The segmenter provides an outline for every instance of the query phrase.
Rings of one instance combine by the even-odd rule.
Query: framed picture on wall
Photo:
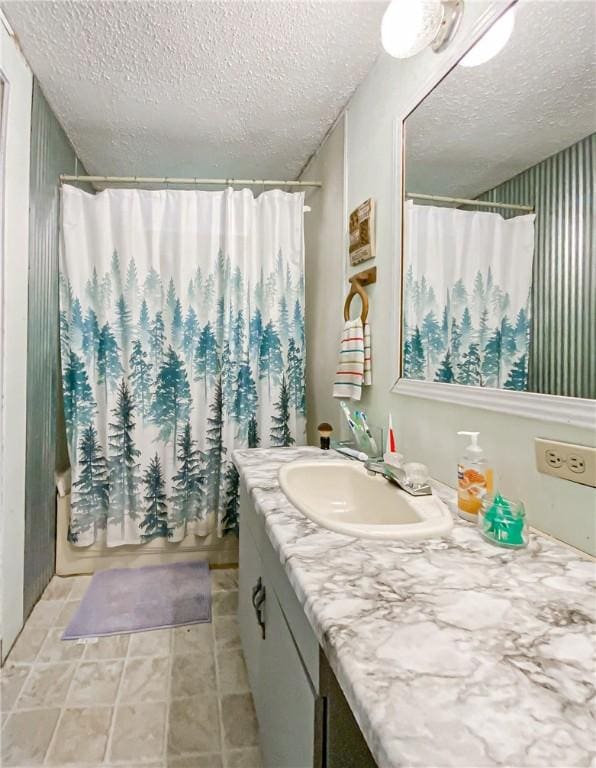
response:
[[[369,198],[352,211],[349,218],[349,251],[350,265],[353,266],[365,261],[370,260],[375,258],[375,206],[373,198]]]

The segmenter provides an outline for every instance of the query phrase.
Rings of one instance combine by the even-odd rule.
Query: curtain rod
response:
[[[461,198],[414,193],[406,192],[408,198],[432,201],[449,202],[467,205],[471,205],[481,207],[487,207],[516,210],[530,213],[534,212],[534,207],[525,205],[513,204]]]
[[[240,185],[249,186],[278,186],[301,187],[323,187],[322,182],[318,181],[265,180],[247,179],[221,179],[170,177],[113,176],[77,175],[60,174],[59,178],[60,183],[71,182],[82,182],[115,184],[120,183],[132,184],[136,183],[145,184],[168,184],[193,185],[236,186]]]

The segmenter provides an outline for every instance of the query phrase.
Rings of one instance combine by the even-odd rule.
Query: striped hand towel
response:
[[[338,398],[360,400],[362,386],[372,384],[370,329],[367,323],[363,326],[361,319],[346,321],[340,343],[339,359],[333,389],[333,396]]]
[[[371,354],[371,340],[370,327],[368,323],[364,323],[364,372],[363,385],[368,386],[372,384],[372,370],[371,363],[372,359]]]

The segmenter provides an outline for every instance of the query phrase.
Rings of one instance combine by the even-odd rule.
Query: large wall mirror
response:
[[[538,393],[590,400],[596,398],[596,248],[594,159],[596,152],[596,4],[586,1],[556,3],[540,0],[518,0],[495,23],[512,30],[506,46],[492,59],[472,67],[465,56],[404,120],[402,134],[404,162],[400,381],[417,382],[436,392],[439,384],[459,390],[480,390],[507,398],[507,392]]]

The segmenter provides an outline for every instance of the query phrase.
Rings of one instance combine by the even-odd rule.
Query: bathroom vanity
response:
[[[240,495],[240,512],[242,523],[240,543],[239,596],[239,618],[241,638],[260,729],[261,746],[266,766],[302,768],[308,766],[319,768],[366,768],[375,764],[317,639],[294,592],[282,565],[266,533],[263,519],[257,513],[243,482]]]
[[[594,563],[567,546],[533,533],[527,550],[511,552],[484,542],[473,525],[457,520],[447,537],[417,541],[360,540],[318,526],[295,508],[279,488],[279,467],[297,459],[322,461],[337,460],[337,453],[310,448],[237,450],[232,456],[241,476],[239,614],[242,640],[257,714],[266,768],[432,765],[588,765],[595,730],[592,680],[594,649]],[[453,493],[444,487],[438,490],[446,499]]]

